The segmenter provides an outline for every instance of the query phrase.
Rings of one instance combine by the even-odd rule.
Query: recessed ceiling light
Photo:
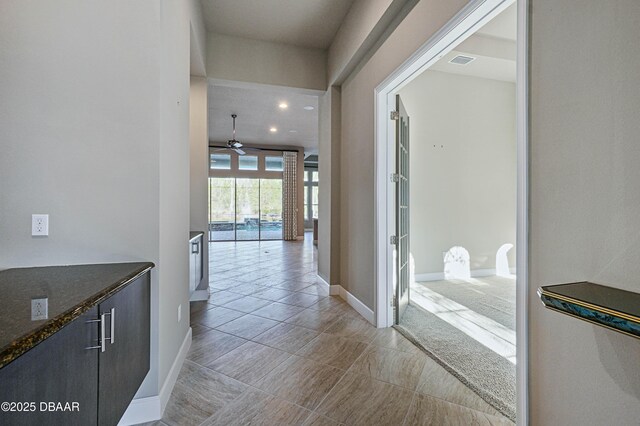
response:
[[[276,127],[272,127],[268,130],[271,130],[269,131],[273,133],[277,132],[277,128]]]
[[[286,102],[282,102],[279,104],[279,108],[282,109],[286,109],[288,108],[288,104]]]
[[[297,133],[297,130],[293,129],[289,130],[289,133]]]
[[[302,109],[309,111],[316,109],[312,106],[308,105],[306,106]]]

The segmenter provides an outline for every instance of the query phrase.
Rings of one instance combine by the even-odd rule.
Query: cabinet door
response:
[[[197,239],[198,245],[198,250],[196,254],[195,275],[195,290],[200,285],[203,277],[203,269],[202,264],[203,254],[203,250],[202,235]]]
[[[197,285],[196,267],[198,246],[196,240],[191,240],[189,244],[189,288],[190,292],[192,292],[196,289]]]
[[[73,321],[41,343],[0,370],[0,401],[12,403],[35,403],[35,412],[8,412],[0,411],[0,425],[95,425],[97,421],[97,386],[99,350],[86,348],[98,345],[98,323],[89,321],[97,318],[97,308],[95,307]],[[50,411],[50,403],[62,403],[53,407],[64,410],[68,402],[70,411]]]
[[[98,424],[111,426],[117,424],[129,405],[149,370],[150,350],[150,276],[148,272],[99,305],[100,314],[106,314],[106,334],[107,340],[105,352],[100,352],[99,364]]]

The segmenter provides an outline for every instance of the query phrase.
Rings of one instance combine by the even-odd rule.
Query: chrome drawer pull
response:
[[[101,323],[101,329],[100,344],[101,352],[105,352],[106,348],[106,343],[105,328],[106,330],[105,323],[105,315],[104,313],[100,315]]]
[[[110,340],[111,344],[114,344],[115,340],[115,307],[113,307],[112,306],[110,316],[111,314],[111,333]]]
[[[104,353],[106,349],[105,322],[105,313],[101,314],[99,319],[91,320],[87,320],[86,323],[91,323],[100,322],[100,338],[98,339],[101,345],[95,346],[90,346],[85,348],[86,350],[99,349]]]

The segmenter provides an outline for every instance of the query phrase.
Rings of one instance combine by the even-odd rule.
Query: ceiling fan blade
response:
[[[242,149],[238,148],[232,148],[237,154],[241,155],[245,155],[246,153]]]

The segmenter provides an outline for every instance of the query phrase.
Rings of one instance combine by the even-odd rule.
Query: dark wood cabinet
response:
[[[0,411],[0,425],[105,425],[112,426],[118,423],[148,372],[150,361],[150,274],[146,272],[116,293],[71,322],[63,328],[0,370],[0,401],[18,404],[35,403],[35,410],[15,412]],[[77,403],[78,410],[50,412],[44,404],[52,403]]]
[[[99,351],[85,348],[97,345],[99,324],[91,321],[97,317],[98,308],[94,307],[40,344],[0,370],[0,402],[14,404],[13,408],[20,411],[0,411],[0,425],[88,425],[95,424],[98,404],[97,394],[98,384],[97,377],[99,361]],[[49,411],[49,402],[58,403],[77,403],[77,410],[65,411]],[[24,411],[26,404],[33,404],[25,409],[34,411]]]
[[[190,239],[189,277],[190,292],[193,293],[201,283],[203,276],[203,233]]]
[[[116,425],[126,410],[149,370],[150,354],[150,291],[149,274],[145,274],[129,285],[99,305],[100,314],[106,318],[106,347],[104,352],[100,352],[99,368],[98,407],[98,425],[103,426]]]

